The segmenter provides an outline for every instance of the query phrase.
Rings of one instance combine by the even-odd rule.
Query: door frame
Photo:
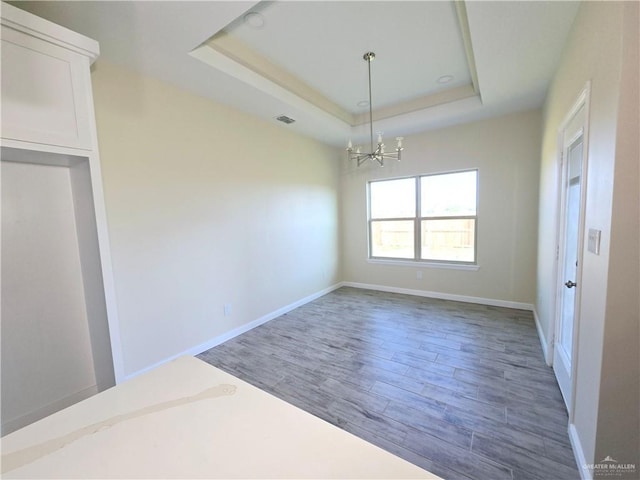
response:
[[[573,334],[571,358],[571,396],[570,401],[566,403],[569,416],[569,424],[573,423],[575,407],[575,394],[577,370],[578,350],[580,331],[580,311],[585,232],[585,213],[588,179],[590,104],[591,82],[588,80],[558,128],[557,153],[557,169],[558,175],[556,213],[556,252],[554,266],[554,272],[555,286],[553,300],[553,313],[551,329],[552,337],[550,344],[550,357],[552,367],[555,355],[556,342],[559,337],[560,319],[562,306],[561,297],[564,287],[563,257],[565,226],[568,164],[565,154],[566,149],[578,138],[574,135],[567,143],[565,140],[565,131],[580,109],[584,108],[582,131],[583,141],[583,153],[581,175],[580,210],[578,230],[578,263],[576,271],[576,284]]]

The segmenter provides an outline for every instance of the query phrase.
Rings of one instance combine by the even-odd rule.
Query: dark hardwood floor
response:
[[[547,480],[580,478],[567,435],[567,414],[551,369],[545,365],[531,312],[350,288],[341,288],[204,353],[199,358],[446,479],[532,479]]]

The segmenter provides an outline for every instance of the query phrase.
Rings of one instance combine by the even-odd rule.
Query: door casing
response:
[[[580,311],[582,284],[582,278],[585,231],[585,210],[588,181],[589,121],[590,82],[587,82],[561,124],[558,133],[558,183],[556,243],[556,252],[554,268],[555,273],[554,306],[553,324],[549,330],[553,333],[550,356],[555,370],[556,342],[559,338],[559,330],[561,326],[562,292],[566,289],[563,264],[564,252],[565,219],[566,211],[565,205],[568,168],[568,159],[564,157],[569,146],[582,134],[583,140],[583,149],[581,179],[580,208],[578,231],[578,247],[577,252],[578,264],[576,270],[576,282],[573,335],[570,364],[570,395],[565,400],[569,416],[569,423],[573,422],[577,365],[579,357]],[[579,132],[567,138],[566,134],[568,128],[580,110],[584,108],[582,124]]]

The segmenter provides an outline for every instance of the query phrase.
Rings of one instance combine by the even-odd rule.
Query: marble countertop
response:
[[[438,477],[216,368],[192,357],[183,357],[90,398],[2,438],[2,478],[333,478],[423,478],[434,479]]]

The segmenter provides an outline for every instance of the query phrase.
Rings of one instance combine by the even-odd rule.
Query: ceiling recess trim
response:
[[[461,34],[467,59],[467,63],[471,77],[474,91],[480,98],[482,102],[482,96],[479,87],[477,72],[470,31],[465,0],[456,0],[454,3]]]
[[[294,93],[286,88],[256,72],[252,69],[230,58],[226,55],[211,47],[206,42],[188,53],[190,56],[208,65],[233,77],[238,80],[259,90],[298,109],[305,111],[312,111],[319,117],[341,128],[348,128],[352,126],[352,123],[343,120],[334,115],[327,112],[301,96]]]
[[[401,115],[464,99],[478,95],[471,84],[445,90],[432,94],[402,102],[392,105],[374,110],[373,115],[373,120],[381,120]],[[366,124],[369,122],[369,118],[368,113],[363,113],[355,116],[355,122],[354,126]]]
[[[356,127],[369,123],[368,113],[354,114],[346,110],[307,83],[253,50],[244,43],[222,29],[205,42],[191,51],[189,55],[239,80],[296,108],[314,111],[327,121],[336,122],[341,127]],[[444,90],[377,109],[373,111],[373,119],[377,121],[392,118],[442,105],[475,97],[482,101],[480,92],[465,3],[463,0],[454,0],[454,4],[472,83]]]
[[[265,79],[285,89],[302,98],[328,113],[349,124],[354,125],[354,116],[349,112],[345,110],[296,76],[270,61],[250,48],[245,44],[224,31],[220,31],[207,41],[204,45],[227,57],[231,60],[254,72]]]

